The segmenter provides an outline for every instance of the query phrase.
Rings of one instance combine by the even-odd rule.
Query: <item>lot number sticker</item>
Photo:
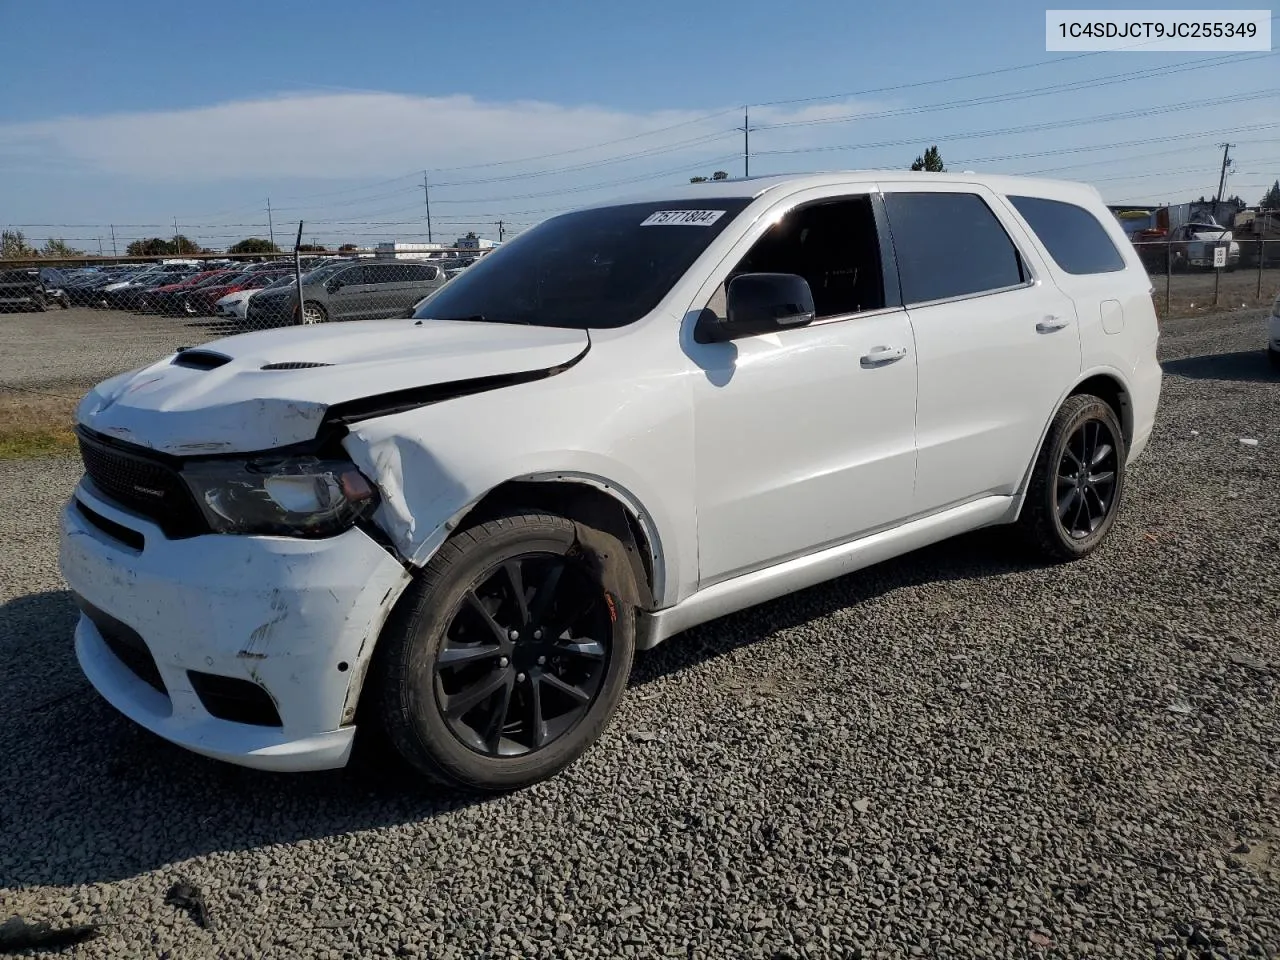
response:
[[[654,212],[642,222],[640,226],[668,225],[709,226],[715,223],[723,214],[725,210],[670,210]]]
[[[1213,251],[1213,264],[1214,268],[1225,268],[1227,265],[1227,259],[1228,251],[1226,247],[1215,247]]]

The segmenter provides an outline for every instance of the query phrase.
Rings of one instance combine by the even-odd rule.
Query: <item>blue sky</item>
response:
[[[1083,57],[1044,52],[1044,7],[996,0],[862,4],[846,2],[693,4],[652,0],[646,3],[331,3],[76,3],[56,7],[0,3],[0,57],[8,80],[0,88],[0,224],[20,226],[31,239],[62,235],[89,249],[117,223],[117,241],[179,230],[213,247],[267,231],[266,198],[272,198],[277,239],[304,217],[307,236],[323,240],[426,239],[421,170],[431,170],[434,238],[449,239],[468,230],[495,237],[499,218],[518,230],[560,209],[721,169],[742,173],[741,106],[752,107],[752,172],[904,166],[933,141],[953,168],[1051,174],[1094,182],[1109,200],[1178,201],[1213,191],[1222,140],[1237,143],[1231,187],[1254,203],[1280,170],[1280,57],[1259,55],[1108,53]],[[921,83],[1033,64],[1027,69],[937,83]],[[1238,100],[1189,108],[1208,99]]]

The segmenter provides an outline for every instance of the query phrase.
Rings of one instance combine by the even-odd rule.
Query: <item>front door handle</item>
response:
[[[865,367],[876,367],[897,361],[905,357],[907,353],[907,347],[877,346],[861,357],[861,364]]]
[[[1038,333],[1048,333],[1057,331],[1066,327],[1069,322],[1066,318],[1055,316],[1047,316],[1037,324],[1036,329]]]

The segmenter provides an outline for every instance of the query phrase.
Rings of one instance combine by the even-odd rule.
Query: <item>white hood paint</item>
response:
[[[101,383],[80,402],[76,421],[93,430],[165,453],[183,455],[258,451],[313,439],[329,406],[389,392],[483,377],[541,370],[571,361],[589,346],[585,331],[509,324],[401,319],[286,328],[229,337],[203,345],[198,349],[231,357],[230,363],[208,370],[173,365],[173,356]],[[289,370],[262,370],[263,365],[289,362],[325,363],[329,366]]]

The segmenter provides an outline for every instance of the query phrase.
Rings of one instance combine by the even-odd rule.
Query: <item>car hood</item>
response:
[[[485,378],[537,374],[578,360],[590,346],[584,330],[493,323],[405,319],[284,328],[223,338],[100,383],[79,403],[76,421],[91,430],[165,453],[187,455],[257,451],[311,440],[332,406],[395,394],[433,386],[429,400],[448,399],[448,385]],[[378,401],[362,404],[366,416],[376,415]]]

